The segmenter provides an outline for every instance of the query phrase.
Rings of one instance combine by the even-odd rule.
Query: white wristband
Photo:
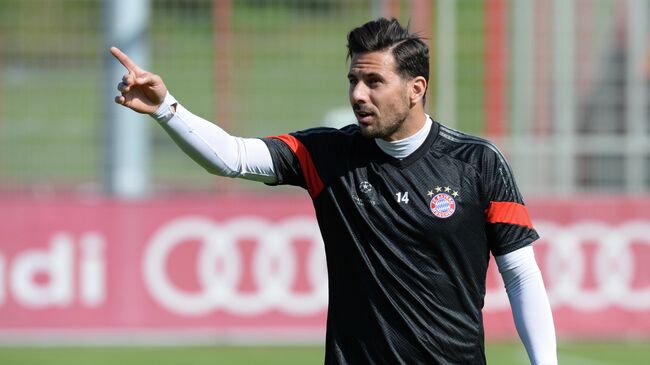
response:
[[[163,101],[158,108],[154,113],[150,114],[154,119],[160,123],[165,123],[169,121],[174,115],[174,111],[172,110],[171,106],[178,103],[177,101],[168,91]]]

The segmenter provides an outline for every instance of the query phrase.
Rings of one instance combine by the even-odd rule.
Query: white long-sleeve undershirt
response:
[[[521,339],[527,351],[531,364],[538,365],[557,365],[556,338],[551,309],[540,270],[536,262],[532,245],[529,245],[501,256],[495,256],[495,260],[504,282],[511,307],[516,328]]]
[[[168,93],[158,110],[152,115],[186,154],[211,173],[222,176],[235,177],[268,183],[277,182],[270,151],[262,140],[254,138],[242,138],[232,136],[216,125],[193,114],[183,107]],[[532,246],[527,246],[504,255],[495,257],[496,262],[505,284],[517,330],[533,365],[557,365],[556,341],[552,315],[540,270],[535,260]],[[427,121],[422,129],[414,135],[403,140],[389,142],[377,139],[378,146],[386,153],[396,158],[403,159],[418,148],[424,141],[431,127],[431,123],[427,115]]]
[[[222,176],[242,178],[267,183],[273,183],[277,181],[270,153],[267,146],[262,140],[255,138],[242,138],[232,136],[215,124],[193,114],[183,107],[172,95],[168,93],[163,102],[156,112],[152,115],[175,142],[186,154],[210,173]],[[175,112],[171,111],[174,105]]]

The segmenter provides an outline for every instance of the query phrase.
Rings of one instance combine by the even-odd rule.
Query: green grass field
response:
[[[210,346],[206,347],[67,347],[58,348],[36,347],[0,348],[0,363],[8,365],[35,365],[44,364],[53,365],[102,364],[137,365],[170,365],[174,364],[193,365],[238,365],[242,364],[251,365],[261,364],[268,365],[292,365],[321,364],[323,360],[323,348],[306,346],[286,347],[281,346],[265,347],[246,346],[242,347],[230,346]],[[562,343],[558,349],[560,365],[638,365],[647,364],[650,357],[650,343],[600,342],[596,343]],[[519,365],[528,363],[527,357],[521,344],[517,343],[488,344],[487,351],[488,364],[497,365]]]

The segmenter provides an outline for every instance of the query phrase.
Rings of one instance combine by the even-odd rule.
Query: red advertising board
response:
[[[0,340],[26,340],[39,337],[85,339],[92,337],[130,338],[131,334],[158,341],[163,334],[173,341],[203,338],[249,341],[317,341],[323,339],[327,302],[327,277],[322,242],[309,199],[301,195],[233,195],[166,198],[132,202],[64,197],[41,199],[4,195],[0,212]],[[528,204],[535,225],[543,238],[534,246],[545,279],[559,336],[650,336],[650,200],[619,197],[529,200]],[[484,313],[487,338],[516,337],[507,299],[494,263],[488,275],[488,291]]]

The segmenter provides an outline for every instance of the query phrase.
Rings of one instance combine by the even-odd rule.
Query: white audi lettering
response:
[[[72,240],[68,235],[58,234],[52,240],[50,250],[27,250],[16,257],[12,267],[10,280],[13,293],[17,301],[27,307],[34,308],[41,308],[51,306],[65,307],[71,303],[73,293],[72,286]],[[46,274],[50,280],[46,283],[40,284],[35,281],[37,274]]]
[[[73,304],[75,287],[74,268],[75,257],[74,252],[74,241],[72,235],[65,233],[58,233],[53,235],[49,248],[41,249],[30,249],[17,254],[10,262],[0,253],[0,305],[4,304],[7,297],[7,286],[18,304],[33,309],[41,309],[51,307],[67,307]],[[91,232],[80,237],[79,244],[78,268],[79,282],[79,300],[82,305],[92,307],[100,305],[105,300],[105,265],[103,256],[104,240],[100,235]],[[45,278],[39,281],[38,276]],[[9,285],[5,286],[7,280]]]
[[[93,233],[88,233],[82,237],[80,242],[81,251],[79,267],[80,271],[80,282],[79,295],[82,304],[88,307],[96,307],[105,301],[106,293],[106,263],[104,259],[104,240],[99,234]]]

